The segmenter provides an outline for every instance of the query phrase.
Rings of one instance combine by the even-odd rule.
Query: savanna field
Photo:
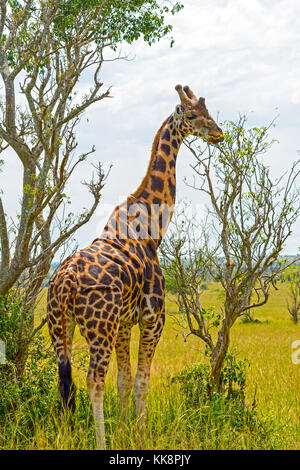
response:
[[[300,366],[292,363],[292,342],[300,339],[300,325],[295,325],[290,319],[286,306],[287,286],[281,285],[278,291],[272,293],[267,304],[254,312],[254,318],[261,322],[247,324],[238,319],[232,330],[230,353],[238,360],[248,360],[245,402],[250,414],[240,413],[238,405],[216,403],[212,405],[198,398],[196,403],[190,402],[178,382],[171,379],[197,363],[207,363],[203,345],[197,337],[189,336],[186,343],[171,314],[177,311],[175,298],[168,294],[166,324],[153,361],[150,390],[147,402],[148,417],[143,436],[137,432],[132,398],[129,421],[127,430],[119,430],[119,402],[116,383],[117,370],[115,355],[112,359],[106,383],[105,403],[104,407],[109,449],[300,449]],[[62,433],[60,424],[59,401],[57,389],[57,372],[47,331],[45,327],[30,361],[30,368],[27,372],[24,387],[28,389],[28,399],[18,397],[16,392],[12,390],[10,398],[14,403],[13,409],[3,417],[0,430],[0,449],[95,449],[93,420],[85,384],[88,356],[86,346],[77,329],[75,333],[73,356],[73,375],[77,388],[77,408],[73,422],[73,430]],[[222,292],[218,284],[210,283],[202,296],[202,304],[206,307],[218,307],[222,302]],[[134,327],[133,332],[131,352],[133,371],[137,368],[138,327]],[[37,311],[37,321],[45,312],[45,291]]]

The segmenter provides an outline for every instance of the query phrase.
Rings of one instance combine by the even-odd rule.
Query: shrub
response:
[[[210,366],[207,364],[201,364],[199,363],[189,369],[183,370],[180,375],[173,378],[172,382],[178,382],[180,385],[190,405],[194,406],[198,404],[204,399],[211,399],[210,387]],[[244,401],[245,397],[246,375],[246,370],[249,365],[248,360],[236,360],[232,354],[227,354],[222,372],[222,388],[220,392],[212,394],[215,396],[220,394],[227,399],[234,398]]]
[[[31,312],[23,310],[23,299],[20,293],[14,289],[11,289],[6,297],[0,296],[0,338],[6,345],[6,361],[8,364],[13,361],[14,361],[20,349],[26,342],[31,322]]]
[[[246,405],[245,400],[246,372],[249,365],[248,361],[244,360],[236,360],[233,355],[228,354],[225,360],[225,364],[222,373],[222,388],[218,391],[210,392],[210,366],[207,364],[198,364],[188,369],[183,370],[178,376],[172,378],[171,382],[179,385],[183,405],[188,422],[187,424],[191,429],[195,429],[195,425],[199,427],[199,434],[202,428],[207,433],[213,433],[212,438],[217,446],[217,435],[223,443],[224,441],[224,434],[233,433],[244,433],[247,435],[255,435],[255,442],[260,442],[263,448],[265,441],[273,430],[273,423],[269,422],[264,422],[258,415],[255,409]],[[210,439],[207,434],[205,440]]]
[[[9,414],[14,414],[15,411],[22,409],[23,419],[25,422],[36,417],[42,418],[49,410],[55,399],[57,387],[57,369],[55,355],[47,349],[44,338],[41,333],[35,337],[35,341],[30,350],[24,373],[19,380],[14,373],[13,362],[9,360],[4,365],[0,366],[0,422]]]

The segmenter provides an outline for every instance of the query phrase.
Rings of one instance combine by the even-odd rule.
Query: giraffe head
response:
[[[222,131],[210,115],[206,107],[204,98],[197,98],[188,86],[183,87],[177,84],[175,88],[178,93],[180,98],[181,104],[176,106],[174,114],[174,120],[177,126],[184,134],[186,136],[191,134],[196,136],[203,137],[211,143],[216,144],[224,139]]]

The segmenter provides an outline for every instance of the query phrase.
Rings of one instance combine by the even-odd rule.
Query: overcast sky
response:
[[[168,41],[164,40],[150,47],[141,41],[132,46],[126,46],[123,53],[128,52],[135,60],[108,62],[103,66],[101,79],[106,87],[111,86],[113,99],[106,99],[91,107],[82,121],[78,137],[81,150],[86,150],[94,143],[97,150],[91,161],[113,162],[113,167],[103,193],[102,201],[92,221],[77,233],[79,246],[84,247],[100,234],[104,224],[114,206],[137,188],[147,169],[153,139],[162,122],[174,109],[179,100],[174,88],[175,84],[189,85],[196,95],[205,97],[208,110],[213,117],[219,116],[219,121],[236,119],[239,112],[248,114],[250,125],[267,125],[278,113],[277,125],[273,136],[281,141],[263,159],[271,168],[274,176],[282,175],[298,157],[297,152],[300,147],[300,0],[182,0],[185,6],[184,10],[172,18],[174,45],[171,50]],[[196,208],[201,212],[201,195],[185,186],[183,178],[192,174],[189,168],[191,156],[183,146],[179,154],[177,168],[177,199],[191,200]],[[21,172],[13,158],[6,168],[6,176],[1,185],[6,194],[7,212],[13,212],[16,198],[14,189]],[[87,179],[91,169],[88,164],[83,164],[73,180],[70,190],[72,198],[72,208],[79,211],[89,200],[80,184],[83,179]],[[299,245],[300,233],[299,224],[286,247],[286,253],[295,253]],[[79,83],[82,91],[90,87],[86,78]],[[8,197],[8,190],[12,196]]]

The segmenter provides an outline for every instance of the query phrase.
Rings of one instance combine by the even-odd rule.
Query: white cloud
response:
[[[120,195],[128,194],[136,189],[147,168],[153,138],[161,123],[173,110],[178,100],[174,87],[176,83],[189,84],[195,93],[205,97],[209,111],[214,117],[220,111],[220,119],[235,119],[239,111],[249,113],[250,123],[260,125],[269,123],[276,114],[281,113],[273,136],[280,135],[280,143],[272,152],[268,158],[274,174],[281,173],[282,167],[288,168],[297,157],[296,150],[300,148],[300,30],[299,26],[300,0],[192,0],[184,2],[186,8],[171,19],[175,44],[171,50],[166,40],[149,48],[140,40],[133,48],[123,47],[136,59],[132,61],[107,62],[101,73],[105,88],[111,85],[114,98],[101,101],[87,112],[89,122],[83,121],[78,135],[81,149],[86,149],[95,143],[97,151],[93,158],[115,163],[103,194],[103,204],[118,204]],[[183,176],[189,173],[189,155],[181,148],[178,165],[178,197],[196,198],[195,194],[182,183]],[[80,247],[87,244],[98,234],[100,217],[96,217],[78,233]],[[80,170],[71,188],[73,206],[81,205],[83,196],[78,189],[80,180],[88,178],[89,166],[84,166]],[[85,76],[81,83],[81,90],[87,90],[89,77]],[[287,248],[291,251],[297,249],[296,235]]]

